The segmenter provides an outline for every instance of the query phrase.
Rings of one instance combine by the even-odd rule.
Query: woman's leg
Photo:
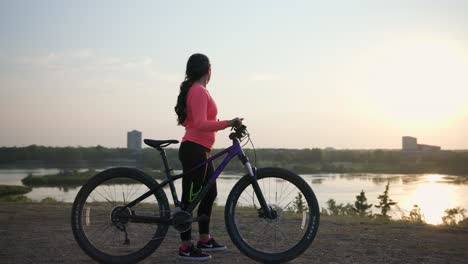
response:
[[[213,206],[217,195],[217,191],[216,180],[203,198],[199,206],[198,211],[198,216],[202,216],[205,215],[207,220],[205,221],[199,221],[199,240],[196,246],[204,251],[218,251],[225,250],[227,247],[219,243],[212,238],[210,232],[210,222],[212,211]],[[211,163],[207,169],[207,174],[206,181],[214,174],[213,164]]]
[[[181,201],[184,207],[188,206],[198,194],[202,188],[204,183],[208,166],[202,166],[201,168],[194,171],[184,176],[182,180],[182,196]],[[184,173],[190,170],[199,164],[206,160],[208,150],[204,147],[195,143],[186,141],[182,143],[179,149],[179,158],[182,164],[183,169]],[[192,245],[191,228],[187,231],[181,233],[181,239],[184,245]]]
[[[198,208],[198,216],[207,216],[206,221],[199,221],[199,228],[200,240],[206,240],[210,238],[210,232],[209,228],[212,209],[215,200],[217,196],[217,191],[216,180],[202,200]],[[208,180],[213,175],[214,171],[213,163],[211,161],[206,168],[206,175],[204,185]],[[207,154],[207,159],[209,156]]]

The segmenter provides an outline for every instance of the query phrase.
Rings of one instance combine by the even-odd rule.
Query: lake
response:
[[[390,174],[347,174],[307,174],[301,175],[310,185],[314,191],[321,207],[326,207],[326,201],[331,198],[335,199],[337,203],[353,203],[361,190],[365,191],[369,203],[378,204],[378,195],[382,194],[388,181],[390,182],[389,195],[392,200],[399,204],[394,208],[390,214],[393,218],[400,218],[402,213],[408,214],[415,204],[420,207],[426,221],[431,224],[440,224],[445,209],[459,206],[468,209],[468,181],[466,177],[437,174],[404,174],[400,175]],[[79,188],[70,188],[66,189],[53,187],[37,187],[25,196],[37,201],[47,197],[52,197],[60,201],[73,202]],[[22,185],[21,180],[30,173],[36,175],[57,174],[60,169],[0,169],[0,184],[17,185]],[[228,174],[224,174],[217,180],[218,190],[217,204],[223,206],[232,187],[238,180],[239,176]],[[181,181],[176,181],[176,188],[180,199],[181,191]],[[171,197],[166,187],[166,193],[170,201]],[[377,213],[378,209],[374,207],[373,212]]]

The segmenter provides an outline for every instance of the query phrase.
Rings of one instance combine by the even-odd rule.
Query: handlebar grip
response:
[[[238,119],[235,119],[234,122],[233,126],[236,128],[238,128],[242,125],[242,121]]]

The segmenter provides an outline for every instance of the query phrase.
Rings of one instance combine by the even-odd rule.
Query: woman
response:
[[[179,158],[182,164],[183,171],[186,172],[206,160],[210,157],[210,153],[215,141],[215,132],[229,127],[242,125],[242,118],[237,118],[220,121],[217,118],[217,107],[213,99],[206,88],[211,76],[211,66],[208,57],[202,54],[193,54],[187,62],[185,79],[180,86],[180,91],[175,108],[178,118],[178,124],[185,127],[185,132],[179,150]],[[192,243],[191,230],[181,233],[182,244],[179,250],[179,258],[193,260],[208,260],[211,256],[200,251],[217,251],[226,249],[226,247],[216,242],[210,235],[209,228],[211,212],[214,201],[217,195],[216,183],[215,182],[200,202],[198,209],[198,216],[206,216],[207,221],[199,222],[199,240],[196,246]],[[214,171],[213,163],[208,163],[207,165],[185,176],[182,181],[182,203],[185,207],[193,200],[200,191],[205,182],[208,180]]]

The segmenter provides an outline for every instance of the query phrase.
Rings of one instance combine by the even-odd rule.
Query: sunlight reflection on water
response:
[[[445,183],[442,175],[435,175],[426,175],[422,177],[422,182],[416,185],[415,189],[400,201],[402,208],[410,208],[416,204],[420,207],[427,223],[434,224],[438,224],[442,223],[442,217],[444,214],[445,209],[460,206],[462,201],[460,195],[459,185]]]
[[[408,216],[414,205],[418,205],[423,215],[426,222],[432,224],[441,224],[446,209],[459,206],[468,209],[468,183],[466,177],[435,174],[405,175],[375,174],[320,174],[318,175],[304,175],[305,178],[309,178],[309,182],[316,193],[321,207],[326,207],[326,201],[331,198],[335,199],[337,203],[350,203],[354,204],[355,198],[361,190],[364,190],[369,204],[378,204],[378,195],[382,194],[387,183],[390,182],[389,193],[389,197],[394,201],[398,203],[389,214],[393,217],[397,219],[404,215]],[[375,206],[372,210],[374,214],[380,212]]]

